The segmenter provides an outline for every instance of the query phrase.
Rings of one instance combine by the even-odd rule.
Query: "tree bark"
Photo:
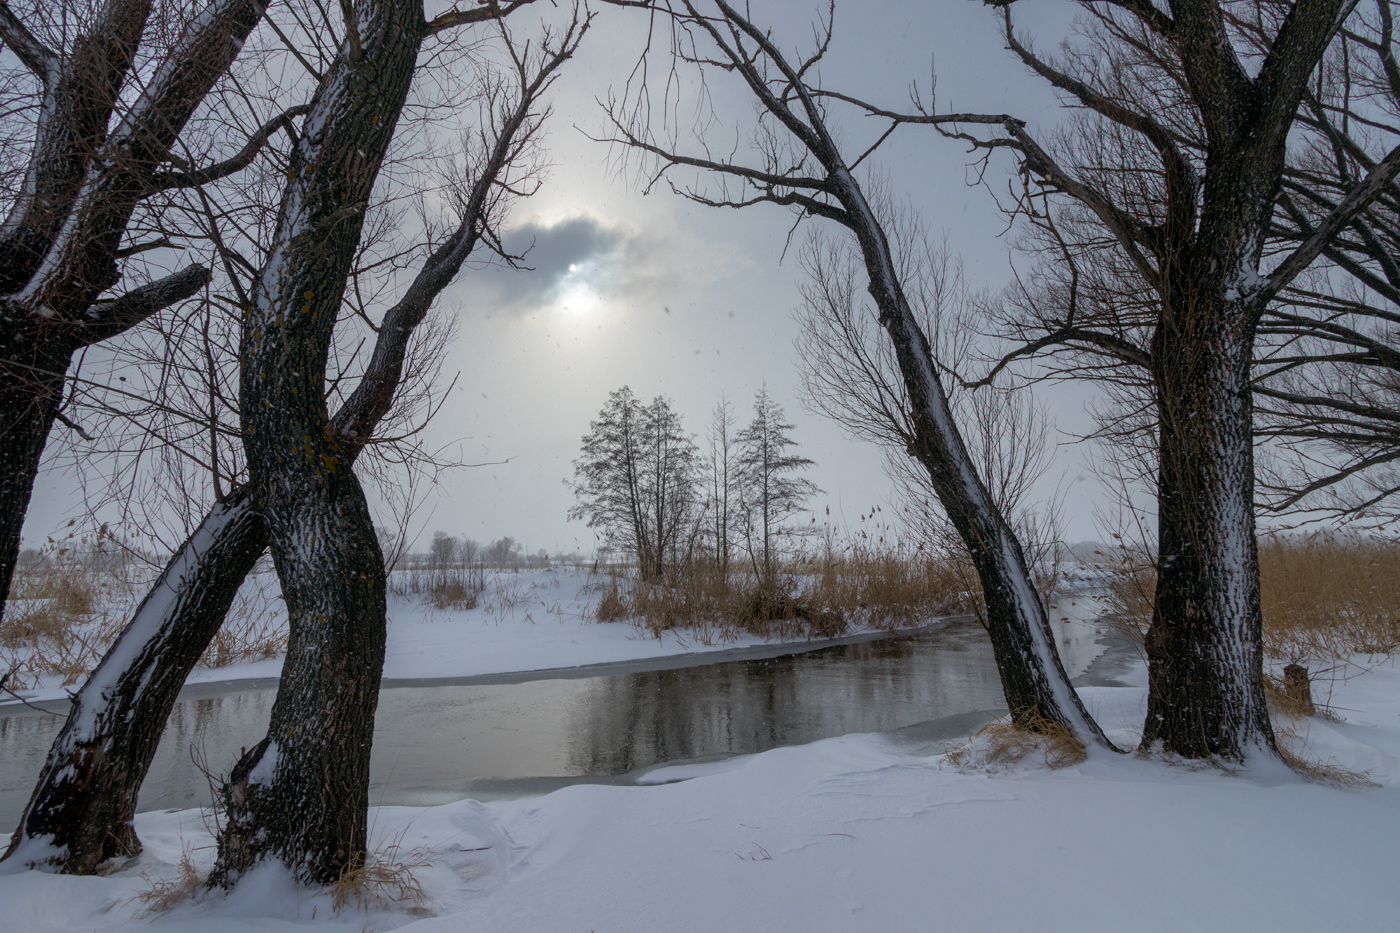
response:
[[[361,42],[342,51],[315,95],[301,142],[295,147],[274,241],[244,320],[240,406],[254,508],[265,520],[290,622],[288,650],[267,737],[240,759],[220,792],[225,813],[211,885],[227,886],[264,857],[278,857],[305,882],[328,884],[366,856],[370,747],[385,649],[385,586],[383,561],[365,498],[342,441],[335,434],[323,400],[328,345],[360,234],[363,211],[408,92],[425,24],[417,0],[360,0],[354,4]]]
[[[1182,283],[1175,302],[1165,304],[1151,361],[1159,421],[1158,518],[1158,575],[1152,620],[1146,639],[1149,677],[1148,707],[1141,747],[1161,749],[1190,758],[1245,759],[1255,752],[1277,753],[1264,695],[1261,604],[1254,508],[1253,412],[1250,385],[1257,309],[1225,296],[1229,289]],[[1237,267],[1251,269],[1258,255],[1236,257]],[[1249,276],[1239,272],[1225,282]]]
[[[0,606],[8,595],[18,557],[22,527],[33,490],[39,462],[62,399],[63,376],[73,351],[67,341],[46,341],[40,345],[20,334],[0,332],[0,499]],[[6,313],[13,309],[0,305]]]

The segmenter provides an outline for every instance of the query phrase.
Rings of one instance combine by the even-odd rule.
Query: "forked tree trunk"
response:
[[[150,766],[158,737],[188,675],[224,620],[240,585],[269,543],[265,524],[253,510],[246,489],[238,489],[216,505],[177,552],[90,679],[74,699],[66,724],[55,741],[6,857],[17,867],[45,867],[72,874],[90,874],[109,858],[138,854],[141,846],[132,826],[140,786]],[[354,461],[391,407],[402,375],[411,336],[440,292],[453,280],[477,244],[496,185],[538,123],[531,120],[533,104],[558,67],[571,56],[583,30],[568,35],[557,51],[547,56],[500,128],[493,146],[469,192],[459,227],[430,256],[401,299],[385,313],[365,374],[332,421],[347,458]]]
[[[225,814],[211,884],[226,887],[265,856],[277,857],[306,882],[331,883],[366,855],[370,749],[385,649],[385,585],[383,561],[364,494],[326,411],[324,389],[329,343],[360,236],[363,212],[408,92],[425,26],[419,0],[358,0],[349,19],[361,42],[346,44],[317,91],[292,163],[268,259],[246,310],[241,351],[240,407],[254,508],[265,520],[290,622],[289,644],[267,737],[240,759],[220,792]]]

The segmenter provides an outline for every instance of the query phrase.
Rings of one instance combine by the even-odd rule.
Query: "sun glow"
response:
[[[559,306],[564,313],[570,316],[578,316],[593,312],[601,303],[601,297],[584,281],[566,286],[562,291],[559,300]]]
[[[558,296],[556,304],[562,312],[571,317],[585,315],[597,309],[601,303],[601,297],[593,285],[591,279],[595,270],[588,264],[575,263],[569,265],[567,274],[559,284]]]

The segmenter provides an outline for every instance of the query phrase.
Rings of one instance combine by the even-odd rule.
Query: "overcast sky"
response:
[[[423,541],[436,529],[484,540],[510,534],[531,549],[591,551],[596,538],[582,523],[565,521],[572,497],[565,484],[583,434],[611,391],[626,384],[641,398],[667,395],[698,439],[721,392],[733,399],[741,424],[760,385],[785,406],[803,453],[818,462],[808,476],[826,492],[811,503],[854,528],[873,505],[889,509],[890,488],[877,451],[802,408],[793,342],[799,273],[796,247],[781,255],[795,215],[774,205],[724,211],[691,204],[663,186],[643,197],[633,176],[618,172],[617,150],[586,138],[607,131],[597,100],[626,81],[646,32],[645,14],[603,7],[581,50],[554,87],[547,145],[551,166],[541,192],[518,206],[507,227],[510,247],[532,246],[528,272],[494,268],[468,271],[440,299],[462,322],[445,371],[460,374],[431,431],[430,443],[452,445],[463,462],[509,461],[446,473],[413,522]],[[1059,119],[1059,102],[1003,49],[993,12],[976,0],[840,0],[836,12],[836,37],[821,73],[824,85],[899,109],[908,107],[910,82],[919,81],[926,101],[931,69],[937,69],[938,109],[1009,112],[1043,128]],[[872,162],[896,196],[908,199],[935,232],[946,231],[976,285],[1003,286],[1011,269],[1002,216],[988,190],[969,185],[968,156],[961,145],[912,127],[893,136]],[[1096,490],[1082,446],[1060,447],[1055,480],[1065,482],[1069,539],[1094,538],[1091,506]],[[797,0],[763,0],[752,7],[755,21],[774,27],[784,48],[810,47],[812,23],[825,5]],[[1059,40],[1074,11],[1060,0],[1016,4],[1018,22],[1045,49]],[[66,514],[61,480],[41,479],[26,530],[27,545],[51,531]],[[717,73],[709,77],[719,111],[743,117],[753,113],[737,78]],[[1084,430],[1083,391],[1059,391],[1046,396],[1063,430]],[[847,150],[856,153],[883,128],[848,111],[841,128]],[[1012,163],[1004,158],[991,166],[992,187],[1003,191]],[[528,10],[513,17],[522,32],[540,17]],[[715,136],[733,140],[733,126]]]

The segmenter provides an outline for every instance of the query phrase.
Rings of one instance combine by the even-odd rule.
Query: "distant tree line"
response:
[[[427,555],[430,566],[482,565],[543,567],[549,564],[549,554],[543,548],[532,554],[526,553],[522,544],[512,537],[504,536],[484,545],[472,538],[465,536],[458,538],[439,530],[433,533]]]
[[[702,451],[685,431],[669,399],[659,396],[645,405],[625,386],[611,393],[585,437],[569,485],[579,500],[568,514],[599,530],[605,546],[633,556],[643,579],[659,580],[707,559],[723,577],[738,557],[759,579],[770,580],[785,542],[805,531],[791,520],[819,488],[799,474],[815,462],[794,452],[797,445],[782,407],[763,388],[755,395],[752,420],[737,432],[733,404],[723,395],[715,407]]]

